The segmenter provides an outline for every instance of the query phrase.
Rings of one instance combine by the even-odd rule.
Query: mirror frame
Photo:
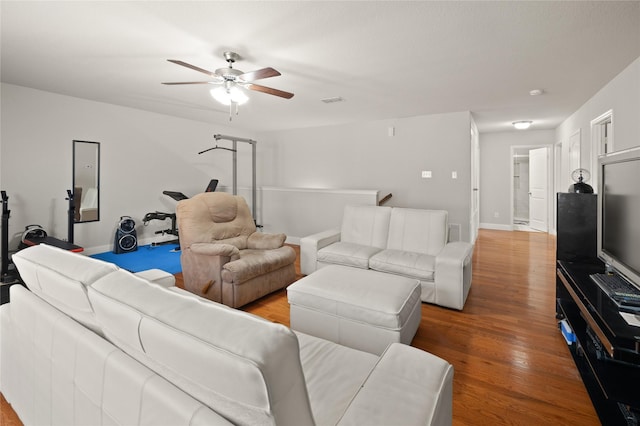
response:
[[[100,143],[91,141],[73,140],[72,184],[75,209],[74,224],[100,221]],[[83,169],[94,169],[93,181],[95,182],[96,194],[96,208],[95,215],[91,215],[89,219],[82,220],[81,203],[83,194],[82,191],[77,191],[77,188],[82,187],[82,182],[77,182],[77,180],[82,180],[84,175],[90,175],[87,173],[83,173]],[[91,149],[96,149],[92,152],[88,150],[83,156],[82,148]],[[93,157],[96,161],[91,161]],[[91,180],[91,175],[87,180]]]

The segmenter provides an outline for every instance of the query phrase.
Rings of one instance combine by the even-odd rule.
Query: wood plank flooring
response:
[[[540,233],[481,230],[475,247],[473,263],[473,283],[465,308],[461,312],[422,303],[422,321],[412,345],[446,359],[455,367],[453,425],[600,425],[599,421],[564,341],[556,326],[555,315],[555,237]],[[243,309],[278,323],[289,325],[289,309],[285,291],[281,290],[244,307]],[[12,421],[13,412],[4,399],[0,397],[0,426],[19,425],[19,421]],[[299,255],[296,268],[299,274]]]

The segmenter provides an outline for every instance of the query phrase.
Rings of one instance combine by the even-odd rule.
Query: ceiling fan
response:
[[[287,99],[293,98],[294,94],[292,93],[256,84],[253,81],[282,75],[278,71],[270,67],[264,68],[246,73],[237,69],[233,68],[233,64],[241,58],[236,52],[224,52],[224,57],[228,64],[227,68],[220,68],[212,72],[179,60],[168,59],[168,61],[194,70],[208,75],[214,79],[209,81],[173,82],[164,82],[161,84],[170,85],[199,84],[211,84],[219,86],[211,89],[211,95],[219,102],[230,107],[230,121],[231,119],[231,108],[236,107],[236,115],[238,105],[245,103],[248,99],[242,88],[277,96]]]

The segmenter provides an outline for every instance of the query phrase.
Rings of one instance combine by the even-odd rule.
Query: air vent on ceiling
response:
[[[344,98],[340,97],[333,97],[329,98],[321,99],[322,102],[329,104],[329,103],[344,102],[345,100]]]

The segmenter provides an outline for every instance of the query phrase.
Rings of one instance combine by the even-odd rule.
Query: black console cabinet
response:
[[[604,272],[604,265],[596,258],[596,194],[558,194],[557,246],[556,315],[559,320],[566,320],[576,337],[576,342],[568,346],[599,417],[603,425],[640,425],[640,327],[629,326],[620,315],[616,306],[602,290],[589,278],[590,274]]]

